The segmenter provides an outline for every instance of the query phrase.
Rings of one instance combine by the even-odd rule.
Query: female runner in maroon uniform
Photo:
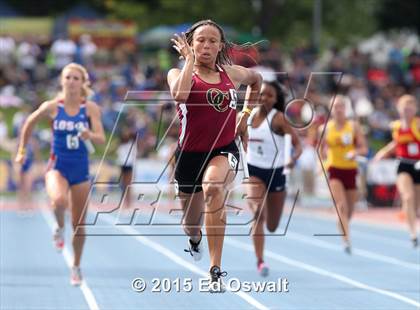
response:
[[[172,68],[168,73],[168,82],[172,96],[176,102],[180,121],[180,128],[176,158],[175,180],[177,184],[184,212],[183,229],[190,238],[188,250],[195,260],[201,259],[201,229],[204,212],[210,259],[210,277],[212,282],[218,284],[214,291],[224,291],[220,277],[227,274],[220,269],[226,219],[224,208],[227,185],[233,181],[238,167],[239,153],[234,141],[236,136],[240,136],[246,149],[248,139],[247,128],[247,120],[251,110],[258,100],[262,79],[258,73],[237,65],[232,65],[228,54],[229,44],[226,39],[222,28],[211,20],[203,20],[193,25],[186,34],[176,35],[172,40],[174,47],[185,61],[182,69]],[[236,107],[237,95],[236,90],[241,85],[248,85],[243,111],[236,125]]]

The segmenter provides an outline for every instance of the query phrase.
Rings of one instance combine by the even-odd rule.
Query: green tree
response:
[[[171,25],[183,23],[192,23],[199,20],[209,18],[223,25],[229,25],[241,32],[251,33],[260,31],[263,36],[272,39],[281,41],[283,46],[287,48],[312,41],[314,0],[176,0],[87,0],[82,3],[87,3],[112,18],[136,20],[140,32],[158,25]],[[321,46],[333,44],[340,46],[350,44],[359,39],[370,35],[380,29],[411,28],[420,32],[420,0],[321,0]],[[82,0],[62,0],[58,1],[44,0],[38,0],[36,5],[28,6],[26,0],[6,0],[13,6],[25,14],[31,16],[40,16],[45,15],[56,16],[78,3]]]
[[[406,28],[414,30],[420,35],[420,1],[416,0],[406,0],[402,1],[392,0],[382,0],[381,4],[378,8],[376,15],[380,29],[391,29]]]

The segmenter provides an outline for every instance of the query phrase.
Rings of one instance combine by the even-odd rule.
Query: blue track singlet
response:
[[[59,101],[57,113],[52,126],[53,132],[52,151],[51,158],[52,169],[58,170],[67,180],[70,186],[78,184],[89,180],[89,169],[88,152],[82,139],[79,138],[77,129],[81,126],[89,129],[89,123],[86,111],[86,105],[84,101],[80,106],[79,112],[73,116],[68,115],[65,110],[63,101]]]

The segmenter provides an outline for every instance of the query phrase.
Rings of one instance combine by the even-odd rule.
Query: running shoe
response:
[[[55,230],[53,237],[53,240],[55,247],[59,252],[63,250],[64,246],[64,228],[59,228],[58,226]]]
[[[267,277],[269,274],[269,269],[268,265],[267,265],[262,261],[258,263],[257,266],[258,273],[263,277]]]
[[[76,286],[80,286],[82,283],[82,277],[80,267],[73,266],[71,272],[71,276],[70,281],[71,285]]]
[[[221,277],[225,277],[227,274],[226,270],[222,272],[218,266],[212,266],[209,273],[210,279],[210,285],[209,292],[212,293],[223,293],[226,291],[226,287],[222,281]]]
[[[184,249],[184,251],[190,253],[190,254],[196,262],[197,261],[201,260],[202,256],[202,247],[201,243],[202,239],[202,233],[200,229],[200,241],[197,243],[193,242],[190,238],[188,244],[188,249]]]
[[[346,252],[349,256],[350,255],[352,254],[352,250],[350,245],[348,244],[347,243],[344,247],[345,254]]]

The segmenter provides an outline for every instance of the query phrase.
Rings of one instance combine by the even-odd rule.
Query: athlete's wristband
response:
[[[246,114],[250,115],[252,111],[253,110],[247,107],[243,109],[242,112]]]
[[[27,155],[26,154],[26,148],[24,147],[19,147],[18,150],[17,154],[21,156]]]

